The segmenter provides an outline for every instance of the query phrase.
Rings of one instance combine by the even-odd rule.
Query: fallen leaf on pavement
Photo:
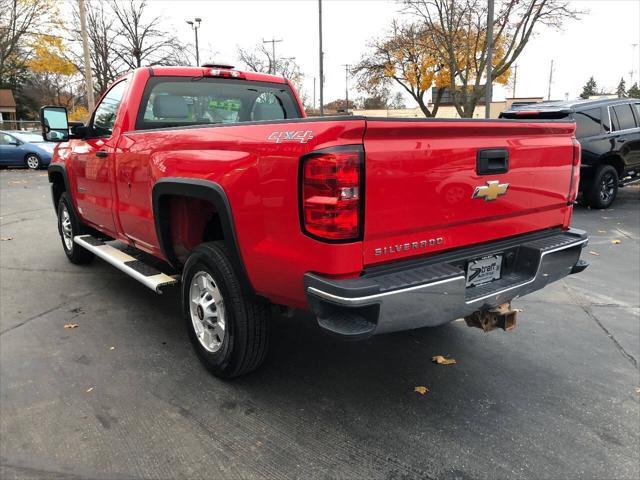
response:
[[[599,256],[599,253],[598,253],[594,251],[589,251],[590,254],[595,256]]]
[[[13,239],[13,237],[2,237],[1,236],[0,241],[9,241]]]
[[[91,387],[85,391],[87,392],[85,393],[90,393],[94,388],[95,387]]]
[[[116,348],[113,346],[109,348],[111,349],[109,350],[113,350]]]
[[[414,392],[416,392],[422,395],[424,395],[428,392],[429,392],[428,388],[427,388],[423,386],[418,386],[414,388]]]
[[[614,240],[612,240],[611,243],[614,244],[620,244],[621,242],[620,240],[616,239]]]
[[[64,327],[66,329],[73,329],[78,327],[78,324],[65,324]]]
[[[456,360],[451,358],[446,358],[440,355],[438,355],[432,357],[432,361],[438,364],[443,365],[451,365],[456,364]]]

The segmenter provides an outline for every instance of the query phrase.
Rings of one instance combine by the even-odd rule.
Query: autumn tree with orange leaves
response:
[[[449,80],[448,72],[443,66],[440,60],[438,52],[430,42],[429,36],[422,28],[414,24],[405,24],[394,21],[388,35],[374,40],[369,44],[370,52],[361,58],[359,63],[352,70],[356,76],[359,89],[368,93],[373,96],[385,94],[391,84],[395,83],[404,89],[416,102],[426,117],[432,117],[436,115],[444,88]],[[440,87],[431,108],[428,104],[427,93],[433,86]]]
[[[428,45],[437,50],[440,64],[448,73],[447,86],[453,86],[452,100],[459,116],[471,118],[479,101],[483,98],[487,67],[487,0],[403,0],[405,13],[417,21],[429,38]],[[571,8],[569,0],[495,0],[495,11],[493,29],[493,53],[491,82],[505,84],[508,80],[511,67],[540,25],[560,29],[565,21],[578,18],[583,12]]]

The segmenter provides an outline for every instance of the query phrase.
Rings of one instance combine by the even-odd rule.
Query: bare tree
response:
[[[262,44],[251,49],[238,47],[238,57],[245,65],[248,70],[263,73],[269,73],[273,64],[272,52]],[[283,57],[276,57],[275,66],[276,73],[290,80],[298,92],[304,105],[306,105],[308,99],[303,89],[303,84],[304,76],[298,63],[291,57],[281,56]]]
[[[486,0],[404,0],[405,11],[421,21],[432,43],[438,50],[444,66],[448,71],[453,103],[461,117],[471,117],[483,91],[481,81],[486,81],[487,59],[486,25],[487,9]],[[563,0],[497,0],[493,31],[494,55],[492,63],[493,67],[490,81],[507,82],[511,66],[521,53],[539,25],[544,25],[554,28],[560,28],[566,20],[578,18],[583,12],[570,8],[569,1]]]
[[[143,66],[166,65],[173,65],[182,63],[184,56],[184,47],[175,36],[168,34],[165,29],[161,28],[162,16],[150,17],[146,12],[147,2],[143,0],[139,1],[129,0],[118,1],[112,0],[110,4],[117,20],[116,24],[117,38],[114,47],[116,55],[131,69]]]
[[[89,48],[92,72],[94,79],[94,86],[97,96],[102,95],[108,87],[119,75],[128,70],[128,67],[115,52],[117,32],[116,27],[116,19],[108,4],[101,2],[86,2],[87,30],[89,42]],[[73,37],[75,49],[72,50],[71,58],[80,73],[84,72],[84,58],[82,52],[82,41],[78,9],[76,4],[73,11],[73,18],[69,30]]]

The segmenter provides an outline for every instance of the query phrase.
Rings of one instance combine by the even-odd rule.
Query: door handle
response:
[[[477,156],[476,169],[478,175],[490,175],[504,173],[508,172],[509,155],[507,149],[499,148],[495,148],[493,149],[478,149]]]
[[[103,150],[98,150],[95,154],[96,156],[100,158],[104,158],[108,156],[108,152],[107,152]]]

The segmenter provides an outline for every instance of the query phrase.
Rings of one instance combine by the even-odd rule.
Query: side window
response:
[[[92,136],[99,137],[109,137],[112,133],[116,117],[127,84],[126,80],[120,82],[112,87],[95,110],[91,128]]]
[[[14,144],[18,141],[15,138],[8,134],[4,133],[0,134],[0,145],[7,145]]]
[[[613,109],[616,115],[618,123],[618,128],[615,130],[622,130],[635,128],[636,126],[635,120],[631,108],[632,108],[631,104],[615,105]]]
[[[601,108],[595,108],[574,113],[577,126],[576,129],[576,137],[581,138],[599,135],[601,132]]]
[[[635,113],[636,121],[637,125],[640,126],[640,103],[634,103],[633,105]]]

